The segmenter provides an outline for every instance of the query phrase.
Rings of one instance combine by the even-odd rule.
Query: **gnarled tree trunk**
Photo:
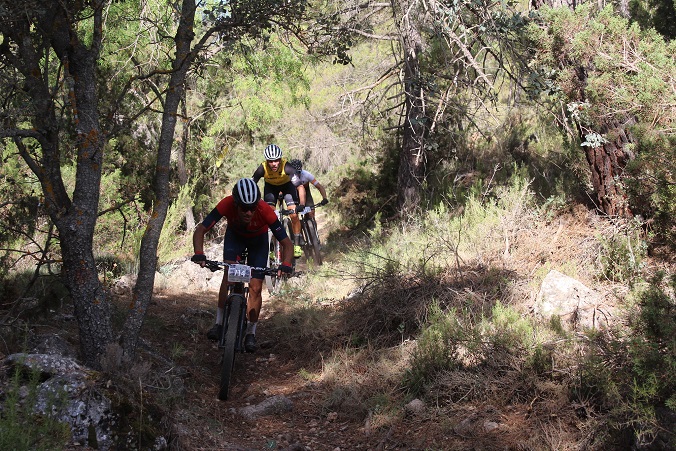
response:
[[[632,217],[632,213],[628,201],[627,195],[622,180],[625,167],[634,156],[627,149],[627,145],[633,142],[633,137],[627,129],[636,122],[631,118],[623,121],[615,120],[610,120],[601,126],[599,132],[608,140],[600,147],[585,147],[586,158],[591,172],[591,179],[595,193],[595,202],[599,210],[609,216]]]
[[[30,104],[22,111],[27,117],[20,119],[12,118],[3,125],[1,137],[12,137],[23,159],[38,178],[45,197],[45,208],[59,233],[63,263],[63,276],[72,297],[79,329],[82,358],[85,363],[95,368],[100,367],[100,359],[112,337],[109,302],[105,291],[100,283],[93,253],[93,238],[99,203],[105,138],[99,123],[96,71],[102,37],[101,33],[103,2],[91,1],[92,32],[85,44],[71,19],[79,12],[67,10],[69,4],[55,1],[34,3],[8,3],[0,18],[0,33],[3,37],[0,55],[3,64],[14,69],[24,92],[8,99],[14,102]],[[65,186],[61,172],[63,124],[57,119],[57,110],[62,107],[60,98],[55,98],[52,92],[53,87],[62,83],[67,87],[70,108],[77,160],[74,188],[71,199]],[[51,51],[58,57],[63,73],[57,70]],[[53,80],[56,73],[62,73],[61,80]]]
[[[157,263],[157,248],[171,198],[169,187],[171,171],[171,152],[174,139],[179,104],[182,99],[186,75],[194,58],[194,53],[191,53],[191,44],[194,37],[193,27],[196,8],[195,0],[183,0],[180,19],[175,39],[176,45],[176,54],[165,100],[155,173],[154,186],[155,199],[152,213],[141,242],[139,271],[137,281],[133,290],[133,297],[128,315],[124,325],[121,339],[125,356],[130,360],[134,358],[140,332],[152,294]]]

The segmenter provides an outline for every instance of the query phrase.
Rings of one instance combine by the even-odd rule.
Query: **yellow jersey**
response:
[[[287,163],[286,159],[282,158],[279,167],[277,171],[272,171],[266,161],[263,162],[262,165],[264,169],[264,178],[265,182],[277,186],[281,186],[291,181],[290,177],[285,171],[285,167]]]

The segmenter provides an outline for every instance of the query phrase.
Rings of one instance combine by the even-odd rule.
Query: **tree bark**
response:
[[[126,358],[131,360],[135,357],[139,334],[152,296],[157,262],[157,250],[160,236],[171,198],[169,186],[171,169],[171,152],[174,139],[178,109],[183,93],[187,72],[194,58],[190,50],[191,44],[194,37],[193,27],[196,7],[195,0],[183,0],[179,24],[175,38],[176,46],[176,55],[172,65],[173,69],[164,103],[154,182],[155,199],[152,213],[141,242],[139,271],[136,284],[133,290],[129,314],[124,324],[121,339],[123,350]]]
[[[89,46],[82,42],[70,19],[72,11],[67,11],[59,1],[44,3],[26,15],[19,4],[14,22],[2,22],[0,32],[15,47],[4,45],[0,52],[4,61],[21,73],[28,101],[32,105],[31,130],[17,128],[12,134],[21,156],[37,177],[44,193],[46,210],[59,233],[63,263],[63,277],[72,297],[79,329],[82,360],[91,367],[100,368],[100,359],[112,337],[109,302],[105,291],[100,283],[93,253],[93,235],[98,211],[105,137],[102,132],[99,121],[96,73],[101,40],[102,4],[96,1],[92,2],[93,30]],[[51,66],[46,55],[51,47],[65,69],[63,78],[68,90],[77,157],[75,186],[71,200],[64,184],[61,171],[61,130],[56,114],[56,105],[50,89]],[[34,138],[39,143],[40,151],[34,153],[22,142],[25,137]],[[9,136],[11,132],[5,131],[2,136]]]
[[[419,207],[426,165],[425,140],[428,128],[428,120],[424,106],[425,88],[421,75],[419,56],[423,49],[422,37],[415,21],[415,6],[410,1],[400,0],[394,9],[396,15],[400,13],[399,24],[404,54],[404,115],[402,135],[402,144],[398,172],[398,184],[397,203],[401,212]]]
[[[599,131],[608,141],[602,146],[585,148],[586,157],[591,173],[591,179],[595,192],[595,201],[599,210],[607,215],[630,218],[633,216],[623,184],[623,173],[627,163],[633,159],[633,155],[627,151],[627,145],[635,141],[627,128],[636,123],[634,119],[629,118],[623,121],[615,120],[609,120],[601,126]]]
[[[190,137],[190,127],[191,121],[188,115],[186,104],[186,99],[185,90],[184,88],[181,103],[183,122],[182,137],[177,154],[177,160],[176,160],[179,185],[182,188],[188,185],[188,175],[186,169],[185,160],[187,152],[187,144]],[[190,231],[195,229],[195,221],[192,206],[187,206],[185,213],[186,230]]]

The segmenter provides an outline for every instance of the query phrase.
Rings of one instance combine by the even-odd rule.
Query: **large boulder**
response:
[[[82,366],[72,358],[49,354],[37,354],[17,353],[6,357],[4,364],[12,374],[16,369],[25,374],[37,371],[40,375],[35,402],[32,408],[35,413],[49,416],[69,425],[71,429],[73,443],[90,446],[103,450],[111,449],[114,441],[112,428],[116,421],[116,416],[112,410],[111,402],[96,386],[95,373]]]
[[[601,294],[589,288],[579,281],[555,270],[551,270],[543,281],[535,302],[534,309],[535,314],[548,321],[553,316],[558,316],[561,320],[561,324],[571,330],[580,330],[606,327],[611,316],[611,308],[603,304],[603,298]]]

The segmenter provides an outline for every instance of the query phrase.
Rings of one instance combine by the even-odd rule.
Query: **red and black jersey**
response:
[[[276,215],[274,210],[264,200],[259,200],[250,222],[248,224],[240,221],[237,205],[234,200],[233,196],[227,196],[218,203],[216,207],[212,210],[202,223],[207,230],[211,229],[221,218],[225,217],[229,228],[236,234],[246,238],[257,236],[266,233],[271,229],[276,238],[280,241],[288,236],[287,235]]]

